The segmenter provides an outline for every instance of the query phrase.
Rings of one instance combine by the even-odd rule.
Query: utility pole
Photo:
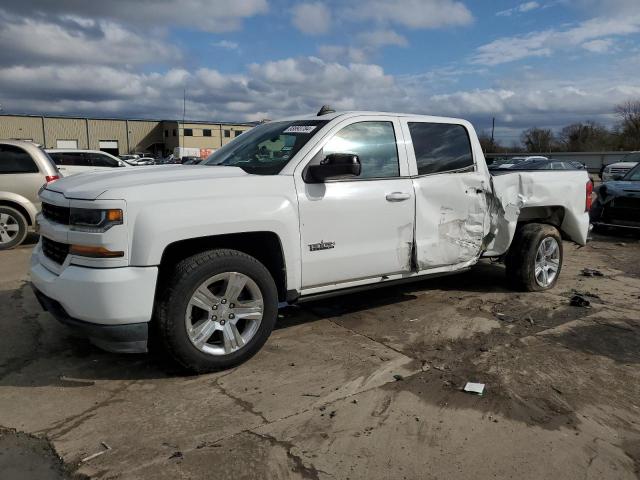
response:
[[[493,117],[492,119],[492,123],[491,140],[491,147],[493,151],[494,149],[494,140],[495,122],[495,117]]]
[[[182,139],[180,143],[181,143],[180,147],[184,147],[184,130],[185,126],[186,108],[186,88],[184,88],[183,91],[183,108],[182,129]],[[182,155],[179,156],[182,157]]]

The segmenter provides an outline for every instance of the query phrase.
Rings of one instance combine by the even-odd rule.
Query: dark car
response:
[[[201,163],[204,160],[200,157],[194,156],[183,156],[181,159],[181,163],[184,164],[190,165],[197,164]]]
[[[585,168],[584,165],[576,161],[568,161],[552,159],[534,158],[535,159],[526,160],[514,165],[508,169],[509,171],[518,170],[581,170]]]
[[[606,182],[596,189],[597,197],[594,202],[590,211],[590,216],[591,222],[595,227],[610,226],[640,229],[640,163],[631,170],[620,180]]]

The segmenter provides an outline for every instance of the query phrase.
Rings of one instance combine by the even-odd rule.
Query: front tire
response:
[[[179,364],[192,371],[201,373],[230,368],[248,360],[264,345],[274,327],[277,316],[278,304],[277,288],[271,275],[264,265],[254,258],[237,250],[219,249],[196,254],[183,260],[176,265],[166,287],[162,292],[156,309],[159,332],[164,348]]]
[[[531,223],[518,228],[508,252],[505,260],[507,277],[516,288],[526,291],[541,291],[553,288],[557,282],[561,271],[563,258],[562,239],[556,227],[547,224]]]
[[[11,207],[5,206],[0,206],[0,250],[7,250],[15,247],[21,244],[24,240],[27,234],[27,220],[21,212]]]

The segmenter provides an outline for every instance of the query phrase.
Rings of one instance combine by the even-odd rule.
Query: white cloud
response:
[[[451,26],[469,25],[473,20],[473,15],[462,2],[453,0],[367,0],[346,9],[344,15],[349,18],[365,20],[374,20],[382,24],[394,24],[415,29],[430,29]]]
[[[375,30],[373,31],[361,33],[358,37],[359,42],[366,48],[377,48],[389,45],[396,46],[407,46],[408,42],[406,38],[392,30]]]
[[[572,49],[585,43],[597,39],[614,35],[619,36],[634,34],[640,32],[640,11],[634,15],[628,15],[608,18],[602,17],[591,19],[564,30],[550,29],[513,37],[504,37],[479,47],[472,59],[472,63],[487,65],[497,65],[523,59],[527,57],[548,56],[556,51]]]
[[[148,63],[152,61],[170,61],[180,58],[180,53],[177,48],[166,43],[161,36],[153,35],[140,35],[114,22],[73,18],[69,17],[65,18],[63,23],[54,23],[43,20],[23,19],[5,15],[0,17],[0,44],[5,46],[0,52],[0,63],[28,63],[41,62],[124,64]]]
[[[610,39],[605,39],[593,40],[586,42],[581,45],[584,49],[589,51],[593,53],[606,53],[612,50],[615,44],[615,40],[608,38]]]
[[[525,13],[542,7],[537,1],[529,1],[512,8],[500,11],[495,14],[498,16],[510,16],[514,14],[521,13]]]
[[[136,26],[179,25],[211,32],[224,32],[240,29],[243,19],[266,13],[268,9],[267,0],[164,0],[160,2],[137,0],[139,1],[121,0],[98,1],[76,0],[58,0],[54,2],[48,0],[3,0],[2,6],[3,10],[30,16],[41,14],[49,18],[68,14],[86,18],[102,18],[114,20]]]
[[[237,42],[230,41],[226,40],[222,40],[220,41],[211,43],[213,47],[220,48],[230,50],[239,50],[240,46]]]
[[[292,13],[292,23],[298,30],[306,34],[313,35],[320,35],[328,32],[331,26],[331,13],[327,6],[320,2],[298,4],[294,7]]]
[[[370,53],[361,48],[349,46],[335,45],[320,45],[318,48],[318,55],[325,60],[341,62],[345,62],[366,63]]]

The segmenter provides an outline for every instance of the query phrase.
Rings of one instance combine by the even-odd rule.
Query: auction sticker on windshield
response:
[[[297,133],[306,134],[310,133],[317,128],[315,127],[317,126],[291,126],[286,129],[283,133]]]

